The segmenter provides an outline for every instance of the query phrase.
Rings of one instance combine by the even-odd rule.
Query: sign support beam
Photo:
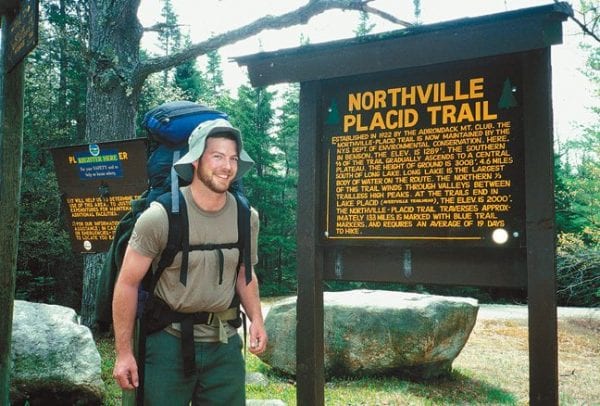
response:
[[[298,199],[297,218],[312,226],[304,230],[298,229],[297,241],[298,291],[297,309],[296,350],[297,362],[296,360],[297,398],[298,404],[319,406],[324,404],[324,337],[323,270],[323,251],[313,243],[321,238],[318,236],[320,213],[318,207],[319,171],[318,153],[314,150],[318,143],[317,128],[318,116],[316,96],[320,91],[320,82],[307,82],[302,84],[300,96],[300,129],[299,156],[303,157],[304,164],[299,166]]]
[[[528,293],[529,353],[530,385],[530,402],[531,406],[554,405],[559,404],[558,377],[557,312],[556,305],[555,246],[553,172],[553,159],[550,48],[546,48],[527,54],[523,63],[525,77],[530,78],[524,85],[525,104],[532,107],[525,113],[525,158],[530,164],[525,166],[526,196],[526,221]]]
[[[12,21],[5,14],[1,20],[2,30],[2,51],[0,67],[0,211],[0,306],[0,348],[4,349],[0,352],[0,404],[9,404],[11,360],[11,342],[17,255],[19,222],[19,210],[23,137],[24,62],[18,62],[10,72],[6,71],[6,59],[8,52],[8,30]]]

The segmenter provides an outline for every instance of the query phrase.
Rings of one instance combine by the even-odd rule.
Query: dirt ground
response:
[[[475,376],[481,386],[494,386],[506,395],[512,397],[517,405],[529,405],[529,356],[528,333],[528,305],[494,305],[480,304],[477,321],[467,343],[453,364],[453,369],[468,377]],[[557,311],[558,327],[559,389],[561,406],[600,406],[600,308],[588,308],[558,307]],[[271,304],[277,300],[263,302],[263,314],[267,314]],[[506,404],[505,400],[497,404]]]
[[[505,392],[515,397],[519,405],[529,405],[529,354],[527,316],[526,306],[517,308],[503,307],[484,308],[480,309],[478,320],[465,347],[455,361],[453,367],[466,375],[476,374],[478,378],[491,385],[498,386]],[[600,405],[600,312],[596,309],[564,310],[560,308],[558,320],[558,344],[560,405]]]

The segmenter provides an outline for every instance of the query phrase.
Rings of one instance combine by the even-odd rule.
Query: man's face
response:
[[[204,185],[214,192],[218,193],[222,193],[226,192],[233,181],[236,175],[238,167],[238,159],[237,146],[235,141],[227,138],[215,137],[211,137],[206,140],[205,149],[196,166],[196,176]]]

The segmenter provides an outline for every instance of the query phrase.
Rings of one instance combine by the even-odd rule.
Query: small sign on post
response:
[[[53,149],[52,152],[59,185],[67,209],[68,225],[71,238],[73,251],[83,253],[94,253],[108,251],[116,228],[121,218],[130,210],[130,201],[136,198],[147,188],[146,159],[146,139],[138,139],[125,141],[65,147]]]
[[[6,50],[6,71],[9,72],[29,54],[35,47],[38,41],[39,8],[39,4],[38,0],[21,0],[17,13],[8,28],[8,47]]]

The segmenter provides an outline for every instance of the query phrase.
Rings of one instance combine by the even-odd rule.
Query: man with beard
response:
[[[249,330],[249,351],[255,354],[263,353],[268,343],[262,315],[256,274],[251,270],[252,279],[248,282],[239,247],[230,246],[238,240],[237,200],[228,190],[231,184],[249,170],[253,162],[243,149],[240,131],[223,118],[203,122],[192,133],[189,139],[189,152],[173,165],[181,179],[192,183],[180,189],[187,208],[190,246],[199,245],[214,247],[189,252],[187,275],[182,279],[182,254],[178,253],[172,263],[162,273],[154,291],[154,297],[170,311],[182,315],[195,314],[208,315],[201,323],[193,322],[193,369],[185,368],[184,322],[172,322],[163,329],[146,337],[144,379],[144,404],[149,405],[201,405],[245,405],[245,366],[241,351],[241,339],[236,329],[228,323],[232,300],[236,294],[251,323]],[[122,389],[133,390],[140,385],[138,369],[132,346],[138,292],[138,288],[148,270],[154,269],[167,242],[169,229],[168,213],[163,205],[153,202],[136,222],[115,287],[113,303],[113,319],[115,334],[116,359],[113,375]],[[253,208],[250,214],[251,264],[257,264],[258,213]]]

